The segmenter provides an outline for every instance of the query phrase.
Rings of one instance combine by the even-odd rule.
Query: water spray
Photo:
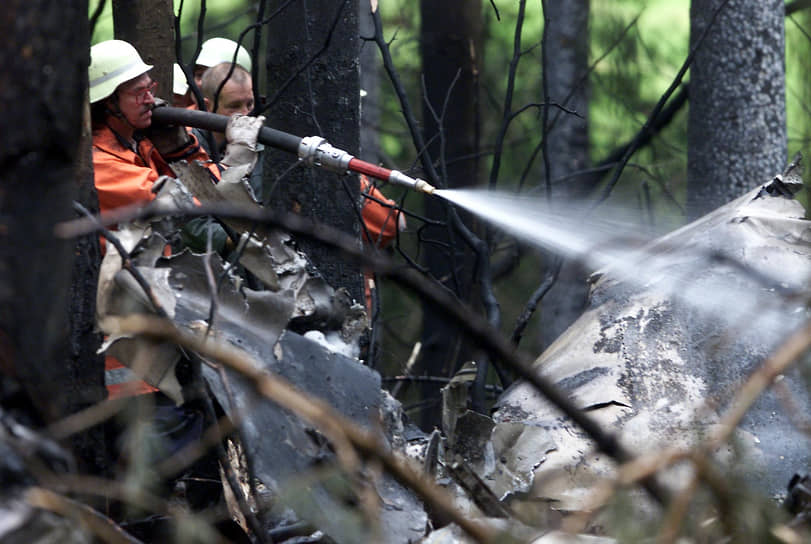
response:
[[[300,160],[312,167],[317,167],[344,175],[350,171],[365,175],[427,194],[434,194],[435,188],[424,180],[408,176],[402,172],[381,167],[359,159],[347,152],[331,145],[324,139],[316,136],[300,137],[265,126],[260,129],[257,139],[260,143],[297,155]],[[224,133],[229,119],[228,116],[195,110],[165,106],[152,109],[152,122],[156,125],[176,125],[193,127],[205,130]]]

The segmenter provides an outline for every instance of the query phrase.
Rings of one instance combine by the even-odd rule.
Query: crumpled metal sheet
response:
[[[616,271],[606,270],[594,276],[589,309],[534,363],[541,373],[569,394],[572,400],[606,428],[617,433],[627,449],[638,454],[672,446],[689,446],[712,430],[738,388],[777,346],[809,317],[802,301],[786,301],[776,292],[785,287],[803,292],[811,275],[811,222],[805,221],[803,207],[780,191],[783,180],[777,179],[653,243],[646,254],[656,268],[641,284]],[[533,495],[555,500],[563,511],[581,509],[592,485],[601,477],[613,474],[613,462],[593,450],[593,444],[529,385],[520,381],[502,395],[494,415],[497,433],[503,425],[542,428],[555,448],[544,457],[530,446],[504,444],[496,453],[510,452],[509,469],[526,469],[526,458],[538,460]],[[717,456],[739,471],[744,480],[766,495],[782,495],[793,472],[811,463],[809,438],[795,428],[779,395],[772,389],[757,402],[738,428],[733,445],[724,446]],[[806,415],[811,409],[811,397],[796,367],[779,382],[789,391],[795,410]],[[724,260],[707,256],[719,251],[775,282],[771,287]],[[685,481],[675,471],[669,480],[675,484]]]
[[[219,255],[206,256],[185,251],[170,257],[162,256],[167,236],[162,235],[163,231],[175,227],[170,220],[161,220],[148,225],[122,226],[118,234],[132,258],[132,263],[149,284],[153,294],[169,317],[183,327],[202,328],[209,319],[212,295],[206,272],[208,266],[216,282],[223,276],[217,296],[217,307],[214,315],[215,331],[238,344],[246,328],[265,335],[264,353],[252,354],[264,360],[271,356],[270,347],[287,326],[302,333],[312,329],[324,331],[345,349],[355,353],[359,352],[359,340],[368,325],[363,307],[351,301],[346,290],[331,288],[324,279],[311,271],[305,256],[294,248],[289,235],[277,230],[266,231],[261,239],[253,237],[246,244],[245,260],[272,289],[255,291],[242,286],[239,278],[226,270]],[[148,341],[136,341],[120,336],[113,336],[102,346],[149,383],[158,387],[179,403],[183,398],[172,371],[180,354]],[[97,300],[98,316],[153,312],[151,301],[129,272],[122,270],[121,258],[110,243],[101,268]],[[191,205],[191,195],[179,181],[168,178],[163,182],[158,201],[160,206]],[[137,360],[151,361],[149,373],[133,367]],[[205,183],[213,187],[205,170]]]
[[[256,225],[251,222],[227,218],[224,223],[239,233],[253,232],[253,236],[246,242],[240,264],[260,279],[271,290],[292,290],[296,303],[291,325],[297,332],[304,332],[309,329],[340,329],[348,308],[363,306],[352,301],[345,289],[334,289],[318,274],[305,255],[297,250],[293,240],[289,234],[279,230]],[[230,202],[261,209],[250,194],[250,185],[243,180],[225,179],[217,185],[211,183],[208,171],[198,163],[178,162],[172,164],[172,168],[198,200],[205,203]],[[359,333],[348,341],[357,342]]]
[[[214,278],[223,278],[216,295],[217,303],[209,334],[244,350],[269,371],[278,373],[304,392],[320,398],[358,424],[377,427],[381,418],[381,388],[379,374],[342,352],[357,353],[359,338],[369,325],[363,306],[352,301],[345,290],[331,288],[295,247],[289,234],[273,229],[257,229],[257,236],[246,244],[246,258],[239,263],[261,276],[268,290],[252,291],[226,269],[218,255],[205,256],[184,251],[166,258],[162,254],[166,239],[158,233],[173,226],[168,220],[126,235],[134,263],[149,284],[155,297],[177,326],[200,331],[208,329],[212,304],[211,285],[207,269]],[[346,503],[351,487],[342,484],[339,472],[326,470],[334,456],[324,438],[298,418],[257,395],[241,376],[202,365],[202,376],[226,413],[241,422],[242,446],[264,494],[271,494],[273,502],[284,498],[288,507],[296,510],[293,516],[310,521],[337,542],[380,541],[395,544],[416,541],[424,535],[428,515],[415,495],[384,473],[374,484],[381,501],[379,534],[371,532],[355,505]],[[110,252],[105,282],[100,285],[101,315],[124,315],[131,312],[152,312],[150,300],[127,272],[121,270],[118,256]],[[163,347],[115,337],[109,341],[122,357],[125,364],[150,359],[155,374],[173,376],[174,361],[169,355],[178,353],[174,347],[161,357]],[[241,184],[233,183],[220,195],[200,166],[177,163],[172,165],[200,201],[241,200]],[[162,190],[167,205],[191,205],[191,196],[176,179],[168,181]],[[268,530],[290,519],[290,510],[261,511],[262,520]],[[180,386],[163,381],[162,390],[180,402]],[[251,224],[235,221],[228,224],[239,232],[253,229]],[[325,345],[299,334],[322,338]]]
[[[225,384],[215,369],[203,367],[203,377],[228,415],[241,417],[245,451],[257,478],[277,497],[281,495],[292,501],[297,515],[315,524],[337,542],[353,542],[366,541],[370,538],[369,527],[341,514],[347,508],[325,482],[314,480],[299,487],[299,479],[311,477],[318,465],[333,458],[320,436],[296,417],[273,403],[256,396],[251,385],[229,371]],[[328,350],[319,344],[287,330],[271,350],[272,358],[262,360],[269,370],[287,379],[303,391],[327,402],[343,415],[364,426],[374,425],[379,419],[381,400],[380,377],[376,372],[357,361]],[[415,540],[423,535],[427,519],[424,509],[413,494],[385,475],[377,487],[383,505],[381,516],[383,542],[403,543]],[[254,344],[265,344],[265,338],[248,335],[242,338],[241,347],[252,353],[265,352],[265,348]],[[282,520],[282,512],[266,512],[265,524],[270,528]]]

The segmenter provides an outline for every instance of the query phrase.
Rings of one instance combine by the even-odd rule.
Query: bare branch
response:
[[[512,116],[512,100],[515,83],[515,79],[518,63],[520,59],[520,52],[521,38],[526,5],[526,0],[520,0],[516,22],[513,43],[513,55],[510,61],[502,117],[501,125],[496,137],[493,154],[493,159],[488,186],[493,190],[497,184],[504,141]]]
[[[142,542],[128,534],[112,520],[91,507],[42,487],[30,487],[25,494],[27,502],[34,507],[50,511],[66,518],[78,521],[86,528],[103,542],[110,544],[137,544]]]

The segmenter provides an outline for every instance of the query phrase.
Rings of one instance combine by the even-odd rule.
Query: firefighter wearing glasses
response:
[[[91,107],[94,177],[101,211],[107,211],[118,207],[153,200],[152,185],[162,175],[174,176],[167,163],[178,160],[210,162],[209,157],[190,133],[183,127],[171,127],[151,128],[152,110],[159,100],[155,97],[156,85],[148,73],[152,66],[144,63],[136,49],[130,44],[121,40],[107,40],[91,47],[91,62],[89,68],[89,94]],[[218,173],[211,170],[215,181]]]

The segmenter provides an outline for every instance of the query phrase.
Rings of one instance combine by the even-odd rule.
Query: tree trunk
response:
[[[731,0],[721,11],[696,55],[691,68],[690,103],[688,122],[688,187],[687,206],[689,219],[697,218],[734,198],[783,170],[787,159],[787,140],[785,106],[784,23],[784,3],[780,0]],[[690,14],[691,24],[691,47],[695,43],[722,2],[718,0],[692,2]]]
[[[174,17],[172,0],[112,0],[113,10],[114,32],[116,38],[129,42],[137,49],[144,61],[154,67],[150,73],[153,80],[158,82],[157,94],[171,103],[172,96],[173,64],[175,60]]]
[[[270,126],[300,136],[320,136],[336,147],[357,156],[360,142],[360,95],[358,13],[358,1],[309,0],[306,4],[295,4],[271,21],[268,36],[268,95],[272,96],[294,77],[277,101],[265,112]],[[360,246],[359,185],[357,177],[334,174],[318,168],[299,168],[288,172],[293,161],[290,154],[267,148],[265,152],[265,194],[269,196],[270,205],[286,211],[294,211],[356,236]],[[347,288],[357,302],[364,301],[362,277],[359,267],[345,261],[338,252],[309,240],[300,240],[299,244],[331,286]],[[274,1],[267,11],[275,11],[284,2]]]
[[[4,371],[16,375],[41,418],[47,422],[63,417],[81,404],[100,399],[99,384],[103,383],[103,367],[93,355],[92,312],[88,306],[96,289],[92,276],[92,241],[73,242],[55,238],[54,224],[74,217],[71,207],[81,188],[88,189],[87,175],[77,183],[77,162],[87,153],[88,143],[81,139],[82,115],[85,110],[89,43],[86,2],[63,4],[56,10],[50,2],[10,0],[5,11],[15,16],[0,19],[0,29],[8,46],[0,51],[4,68],[0,74],[0,122],[5,139],[0,154],[4,172],[0,203],[0,330],[4,339]],[[83,255],[75,267],[74,248]],[[69,320],[67,308],[80,311]],[[79,279],[71,292],[72,273]]]
[[[64,358],[63,365],[72,371],[72,379],[66,390],[70,396],[70,412],[77,411],[104,400],[107,394],[104,379],[104,356],[98,352],[103,337],[96,326],[96,294],[101,255],[99,237],[94,233],[75,240],[69,304],[66,309],[70,323],[70,334],[68,347],[63,352]],[[78,186],[77,201],[92,213],[98,213],[98,200],[93,179],[92,147],[89,102],[85,102],[80,151],[77,160],[75,179]],[[106,474],[109,468],[103,426],[97,426],[71,437],[71,447],[87,472],[97,474]]]
[[[372,42],[362,41],[360,47],[360,83],[362,91],[361,102],[361,116],[360,151],[362,159],[375,164],[381,163],[383,159],[380,153],[379,133],[380,115],[380,55],[376,44]],[[359,28],[361,37],[373,37],[375,32],[370,0],[359,0]]]
[[[438,168],[448,188],[455,188],[476,185],[478,178],[478,141],[479,133],[478,68],[482,31],[481,4],[479,0],[453,0],[442,2],[421,0],[421,15],[420,47],[425,85],[425,104],[423,114],[424,138],[428,145],[428,151],[434,161],[447,161]],[[424,245],[424,263],[432,275],[456,293],[462,300],[469,301],[473,283],[474,258],[471,251],[449,227],[428,226],[423,237],[440,243]],[[470,344],[461,337],[457,327],[447,322],[429,302],[423,302],[422,357],[417,372],[431,375],[448,376],[468,357]],[[449,221],[446,203],[431,197],[425,199],[427,216],[443,221]],[[425,410],[422,426],[429,428],[436,424],[435,410]],[[439,394],[436,385],[428,383],[423,388],[423,399],[432,398]]]
[[[580,197],[588,181],[587,176],[566,178],[576,172],[589,168],[588,99],[588,35],[589,0],[547,0],[545,17],[549,25],[546,31],[546,59],[545,74],[550,102],[559,104],[578,113],[582,118],[550,107],[549,116],[551,126],[545,135],[549,165],[547,179],[552,181],[552,200],[564,201]],[[540,342],[543,349],[557,338],[585,309],[587,290],[585,281],[587,273],[579,263],[568,261],[563,263],[556,283],[542,301],[540,319]]]

